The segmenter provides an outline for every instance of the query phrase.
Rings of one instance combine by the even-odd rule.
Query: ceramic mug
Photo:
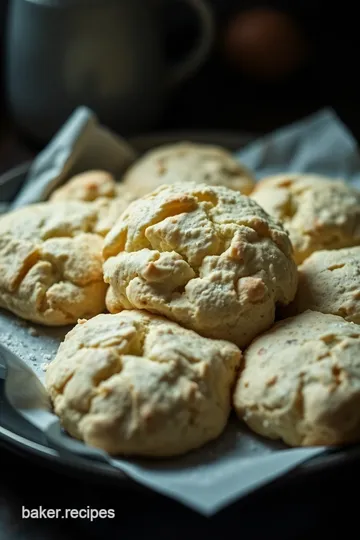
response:
[[[198,18],[199,38],[193,50],[183,59],[174,65],[167,64],[163,37],[159,25],[159,15],[162,3],[170,0],[71,0],[12,0],[9,4],[6,47],[5,91],[10,112],[18,127],[28,135],[39,141],[47,142],[61,126],[77,106],[84,105],[92,109],[101,122],[124,135],[129,135],[151,129],[161,113],[171,90],[197,70],[207,57],[213,39],[213,15],[204,0],[182,0],[193,8],[194,16]]]

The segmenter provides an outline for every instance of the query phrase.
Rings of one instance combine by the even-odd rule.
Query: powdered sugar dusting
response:
[[[56,354],[59,345],[71,327],[62,327],[58,328],[44,327],[23,321],[10,313],[0,309],[0,340],[3,345],[27,363],[35,372],[42,381],[44,374],[43,364],[49,364]]]

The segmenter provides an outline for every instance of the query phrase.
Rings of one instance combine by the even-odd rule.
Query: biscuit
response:
[[[162,184],[171,184],[187,182],[194,182],[212,185],[221,185],[239,191],[244,194],[249,194],[254,187],[255,179],[251,171],[244,165],[234,158],[230,152],[217,146],[184,142],[174,144],[164,145],[147,152],[130,167],[124,175],[124,185],[138,197],[151,192]]]
[[[273,324],[275,304],[288,304],[294,297],[297,285],[297,268],[292,258],[292,245],[281,224],[270,218],[252,199],[226,187],[190,184],[163,186],[131,204],[104,239],[104,281],[110,285],[107,295],[107,308],[112,313],[134,308],[146,310],[162,315],[206,337],[229,340],[242,347],[249,343],[256,335]]]
[[[272,439],[281,439],[290,446],[308,446],[345,444],[360,441],[360,326],[345,321],[341,317],[310,311],[304,313],[277,323],[271,330],[255,339],[244,354],[244,365],[234,391],[234,406],[238,415],[256,433]]]
[[[294,254],[297,264],[301,264],[312,252],[325,249],[329,250],[360,245],[360,193],[342,180],[334,180],[325,176],[306,174],[297,174],[293,173],[272,176],[264,179],[259,182],[250,196],[270,214],[281,221],[289,233],[294,249]]]
[[[98,216],[98,220],[94,231],[104,237],[111,229],[118,219],[128,207],[135,199],[134,195],[122,189],[120,185],[117,190],[118,196],[112,199],[108,199],[103,197],[95,200],[93,204],[96,205]]]
[[[327,250],[315,252],[299,266],[299,283],[297,293],[294,301],[287,311],[293,315],[309,310],[341,316],[348,321],[360,324],[360,247],[353,247],[336,250]]]
[[[66,183],[58,188],[50,195],[49,200],[55,202],[75,200],[78,201],[93,201],[99,197],[114,198],[116,195],[117,184],[113,176],[109,172],[98,170],[93,170],[89,171],[86,171],[70,178]]]
[[[88,321],[80,323],[69,332],[60,346],[56,357],[48,367],[46,374],[46,385],[56,413],[60,418],[63,426],[74,437],[83,441],[88,445],[102,449],[112,454],[137,455],[159,457],[178,455],[199,447],[219,436],[225,427],[231,410],[231,395],[242,353],[236,346],[224,341],[209,340],[164,319],[147,313],[133,310],[114,315],[102,314]]]
[[[69,200],[75,200],[91,202],[101,197],[109,198],[113,198],[117,196],[117,188],[118,186],[113,176],[108,172],[100,170],[89,170],[74,176],[63,185],[56,189],[48,199],[54,202],[57,202]]]
[[[105,236],[109,231],[118,218],[128,206],[136,197],[130,192],[126,190],[122,184],[117,183],[112,175],[105,171],[95,171],[87,171],[73,177],[65,184],[53,192],[49,199],[52,202],[64,202],[70,200],[76,201],[93,202],[97,205],[98,221],[94,229],[95,233]]]
[[[103,280],[102,271],[102,252],[103,238],[93,232],[97,224],[98,216],[95,204],[80,202],[52,203],[48,202],[31,205],[8,213],[0,217],[0,306],[29,321],[50,326],[65,325],[75,323],[79,317],[91,317],[105,310],[106,285]]]

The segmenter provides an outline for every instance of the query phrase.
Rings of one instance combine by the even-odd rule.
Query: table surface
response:
[[[360,467],[343,467],[339,470],[292,483],[278,482],[258,495],[253,495],[210,518],[203,517],[172,501],[151,493],[126,490],[74,478],[63,473],[51,471],[5,449],[0,449],[1,478],[0,485],[0,540],[34,540],[70,538],[83,534],[88,538],[98,538],[105,535],[111,538],[140,538],[148,536],[161,540],[191,538],[203,539],[216,538],[233,528],[245,539],[260,538],[265,531],[268,538],[302,540],[310,533],[321,532],[321,539],[328,533],[343,530],[344,522],[351,523],[351,497],[348,486],[360,480]],[[88,509],[114,510],[115,518],[93,519],[70,518],[55,520],[22,518],[22,509]],[[347,513],[342,513],[342,505],[346,505]]]

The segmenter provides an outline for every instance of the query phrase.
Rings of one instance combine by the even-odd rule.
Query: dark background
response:
[[[204,517],[170,500],[154,494],[119,489],[94,483],[80,478],[73,478],[32,463],[4,450],[0,450],[0,540],[15,540],[114,539],[136,540],[140,539],[169,540],[215,540],[229,538],[248,540],[317,540],[358,538],[358,511],[357,488],[360,478],[360,467],[350,463],[339,470],[330,470],[323,474],[286,483],[281,481],[209,518]],[[92,522],[85,519],[39,520],[21,519],[21,506],[31,509],[39,508],[82,509],[87,507],[99,509],[115,509],[115,519],[99,519]]]
[[[332,106],[358,139],[360,135],[360,114],[359,101],[360,87],[358,71],[358,7],[355,1],[330,2],[311,0],[297,0],[260,2],[255,0],[207,0],[216,13],[217,29],[215,43],[209,59],[199,72],[175,92],[164,115],[153,130],[174,129],[212,129],[243,130],[258,134],[270,131],[326,106]],[[260,8],[271,7],[291,16],[309,48],[309,53],[302,65],[278,81],[260,80],[230,62],[224,47],[224,37],[228,25],[238,14],[250,8]],[[192,26],[193,17],[180,0],[164,1],[163,19],[168,51],[179,56],[186,51],[196,30]],[[4,32],[6,7],[9,0],[0,0],[1,42],[1,55],[4,59]],[[3,126],[6,118],[3,88],[1,83],[1,113]]]
[[[299,0],[259,2],[248,0],[211,0],[217,11],[218,29],[217,40],[210,60],[198,75],[190,81],[179,91],[172,104],[168,121],[175,126],[205,127],[249,131],[255,133],[264,133],[298,119],[323,107],[331,105],[359,140],[360,134],[360,112],[359,103],[360,87],[357,63],[359,18],[357,5],[354,1],[330,2],[311,0]],[[309,53],[304,63],[287,76],[277,81],[259,80],[229,62],[224,50],[223,41],[228,23],[240,12],[246,11],[249,7],[262,8],[268,6],[291,16],[309,46]],[[193,103],[191,115],[187,114],[189,103]]]
[[[357,3],[345,1],[335,3],[318,1],[256,2],[229,0],[211,0],[217,16],[217,36],[210,59],[200,72],[174,94],[164,115],[153,130],[184,129],[215,129],[241,131],[262,134],[301,118],[323,107],[332,106],[358,140],[360,135],[358,44]],[[40,464],[34,464],[5,449],[0,449],[0,540],[33,540],[69,538],[153,538],[171,540],[187,538],[206,539],[222,537],[296,539],[333,537],[340,534],[345,538],[347,526],[357,526],[356,498],[351,495],[351,487],[359,485],[360,467],[354,464],[314,477],[288,484],[281,482],[258,496],[253,496],[210,519],[203,518],[173,502],[151,494],[133,493],[96,484],[88,480],[67,477],[64,473],[50,472]],[[279,81],[266,81],[250,75],[229,61],[224,49],[224,36],[229,23],[241,9],[265,6],[275,7],[292,16],[306,40],[310,52],[301,67]],[[69,520],[59,523],[40,521],[21,520],[21,505],[34,508],[41,505],[53,508],[116,508],[116,519],[90,523],[83,520]],[[0,172],[15,164],[36,150],[30,141],[24,141],[7,115],[3,89],[3,73],[1,69]],[[168,50],[174,55],[181,54],[183,45],[194,33],[187,11],[180,8],[163,13],[168,35]],[[6,0],[0,0],[1,42],[1,63],[4,59],[4,35]]]

